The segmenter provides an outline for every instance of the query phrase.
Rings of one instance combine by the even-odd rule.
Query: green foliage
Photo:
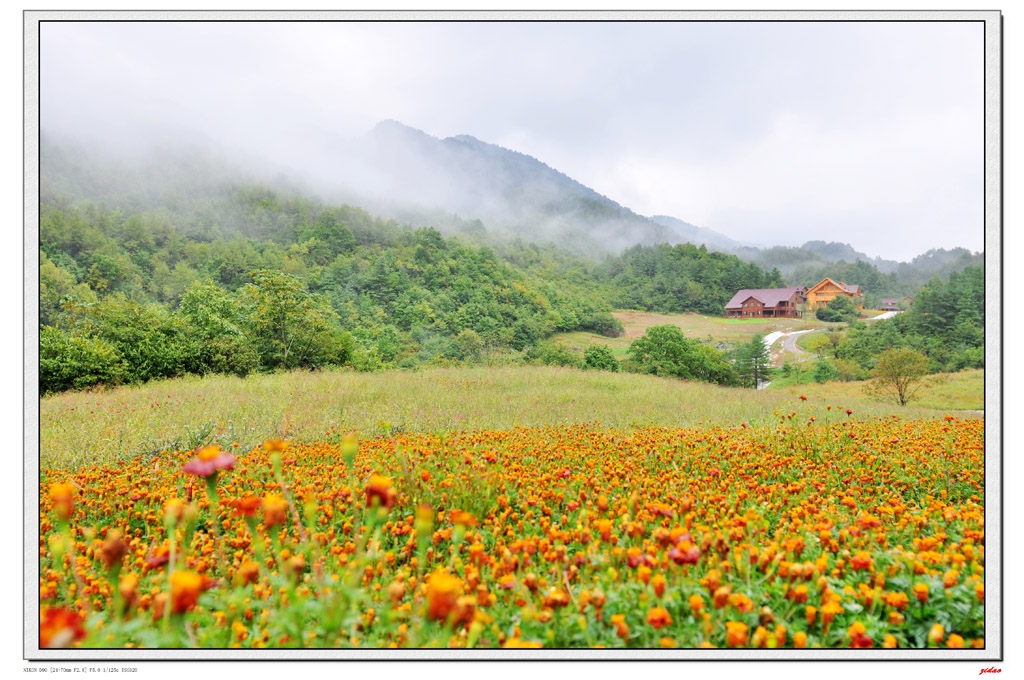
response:
[[[835,369],[836,373],[836,379],[846,382],[862,380],[866,378],[868,374],[860,365],[853,361],[845,359],[836,359],[831,362]]]
[[[815,364],[814,370],[812,376],[814,381],[818,383],[823,383],[834,380],[838,377],[838,372],[836,368],[831,362],[826,359],[819,359]]]
[[[39,368],[40,392],[44,394],[89,387],[99,384],[115,385],[125,381],[127,368],[123,359],[113,344],[104,340],[76,335],[55,327],[45,327],[40,331],[39,344]]]
[[[247,335],[261,358],[261,362],[266,369],[308,367],[318,367],[329,364],[342,364],[346,358],[346,349],[335,321],[336,317],[325,298],[308,292],[301,282],[289,275],[269,270],[260,270],[251,274],[254,282],[239,292],[239,303],[245,314],[244,319]]]
[[[666,313],[676,313],[690,311],[716,315],[724,315],[724,306],[737,291],[744,288],[766,288],[784,285],[777,271],[769,274],[754,264],[744,262],[735,256],[708,250],[691,244],[679,245],[635,246],[624,251],[620,257],[608,259],[599,270],[599,277],[611,283],[614,293],[614,305],[618,307]]]
[[[673,325],[663,325],[648,328],[644,336],[633,341],[628,350],[629,356],[636,366],[643,372],[661,376],[683,378],[728,385],[735,385],[739,383],[739,378],[722,353],[685,336],[679,328]]]
[[[576,352],[558,342],[543,342],[527,351],[526,358],[528,363],[538,365],[552,365],[579,368],[583,367],[583,363]]]
[[[588,347],[584,352],[584,364],[586,368],[606,371],[619,372],[619,362],[615,357],[608,345],[595,344]]]
[[[909,311],[891,318],[866,325],[852,324],[835,352],[837,357],[854,361],[867,371],[873,369],[881,354],[891,348],[912,348],[928,357],[928,372],[959,370],[984,367],[984,273],[981,267],[967,267],[963,271],[951,275],[948,282],[935,279],[918,293]]]
[[[865,392],[880,401],[891,401],[903,407],[916,397],[920,388],[927,383],[924,379],[929,367],[928,357],[922,353],[908,348],[894,348],[881,353],[872,374],[873,380],[865,386]]]
[[[743,385],[756,388],[762,383],[769,380],[774,370],[770,366],[770,350],[764,343],[764,334],[758,333],[753,336],[750,341],[739,346],[735,354],[735,369],[738,376]]]
[[[829,322],[847,322],[852,321],[858,317],[858,311],[852,300],[848,297],[844,295],[838,295],[826,305],[819,307],[815,310],[815,315],[818,320]]]

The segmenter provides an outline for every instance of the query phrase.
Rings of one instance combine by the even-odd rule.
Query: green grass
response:
[[[625,334],[617,338],[609,338],[589,332],[575,332],[556,334],[553,339],[571,348],[577,348],[581,351],[594,344],[606,344],[618,358],[624,358],[631,341],[640,337],[652,326],[668,324],[676,325],[689,337],[716,345],[720,343],[733,344],[746,342],[756,333],[770,333],[774,331],[790,331],[810,329],[827,329],[839,325],[821,322],[814,319],[732,319],[702,315],[694,313],[666,314],[628,310],[612,312],[624,324]]]
[[[938,375],[942,383],[923,387],[919,393],[919,398],[912,403],[913,407],[940,411],[955,410],[984,410],[984,369],[975,369],[955,373]],[[800,394],[832,402],[865,399],[863,389],[866,383],[861,381],[817,383],[812,380],[813,365],[799,374],[799,382],[796,374],[787,378],[780,377],[773,381],[768,391],[774,391],[794,395]]]
[[[809,344],[812,339],[825,335],[825,331],[820,331],[818,332],[814,332],[801,335],[797,337],[796,342],[797,346],[807,352],[811,353],[816,360],[817,357],[812,349],[810,348]]]
[[[40,463],[47,468],[102,464],[168,449],[186,449],[210,442],[227,447],[236,442],[246,451],[267,438],[330,439],[345,431],[356,430],[362,438],[400,431],[440,432],[593,422],[622,429],[640,425],[689,426],[707,423],[774,422],[774,411],[792,411],[798,396],[783,390],[748,390],[645,376],[549,367],[476,367],[394,371],[372,374],[338,371],[282,373],[241,378],[226,376],[190,377],[92,393],[65,393],[40,400]],[[862,394],[850,393],[842,403],[864,415],[938,416],[944,413],[917,407],[904,408],[870,402]],[[832,404],[839,397],[826,393]]]

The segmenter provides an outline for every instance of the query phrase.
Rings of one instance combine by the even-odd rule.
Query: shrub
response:
[[[818,383],[824,383],[831,380],[835,380],[838,376],[838,372],[835,366],[829,360],[821,359],[816,362],[812,376],[814,381]]]
[[[661,376],[695,379],[721,384],[736,385],[740,380],[722,352],[686,337],[679,328],[673,325],[663,325],[648,328],[644,336],[632,342],[628,351],[631,358],[644,372]]]
[[[608,346],[604,345],[592,345],[585,350],[584,355],[584,364],[586,368],[616,372],[619,372],[619,363]]]
[[[39,345],[39,370],[40,392],[45,394],[73,389],[83,389],[100,383],[115,384],[125,381],[126,371],[122,357],[111,343],[98,339],[75,335],[54,327],[45,327],[40,330]]]

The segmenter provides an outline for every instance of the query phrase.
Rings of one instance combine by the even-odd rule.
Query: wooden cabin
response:
[[[857,309],[863,309],[863,297],[859,285],[848,285],[841,282],[837,282],[827,277],[819,283],[807,289],[806,297],[808,310],[814,310],[827,304],[840,295],[844,295],[850,298]]]
[[[806,288],[801,286],[775,289],[746,289],[738,291],[726,305],[726,316],[730,318],[799,318],[802,314],[801,306],[805,300],[804,293]]]

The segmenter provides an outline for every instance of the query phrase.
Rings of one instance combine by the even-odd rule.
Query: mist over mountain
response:
[[[751,244],[740,242],[713,230],[693,225],[677,218],[664,215],[655,215],[648,218],[652,221],[670,229],[682,240],[697,245],[705,245],[708,249],[725,252],[731,252],[748,247],[753,247]]]
[[[549,166],[536,158],[464,135],[440,139],[394,121],[383,121],[367,134],[351,141],[330,180],[334,186],[322,183],[318,186],[328,197],[354,199],[376,214],[419,222],[433,221],[438,210],[456,215],[463,220],[481,220],[487,229],[535,243],[554,243],[580,255],[598,256],[616,252],[635,244],[676,243],[686,240],[673,229],[645,218]]]
[[[344,142],[333,136],[313,157],[306,171],[274,165],[274,161],[218,149],[211,140],[140,145],[132,154],[73,139],[41,135],[41,197],[48,201],[93,202],[128,211],[166,209],[189,219],[178,227],[185,233],[239,234],[260,239],[276,229],[228,207],[235,192],[261,186],[295,198],[312,197],[359,207],[375,215],[415,227],[431,226],[448,235],[464,235],[478,242],[518,239],[539,245],[553,244],[567,252],[597,260],[635,245],[690,243],[734,255],[768,270],[776,268],[789,282],[814,278],[836,263],[868,263],[884,274],[894,273],[918,284],[983,261],[983,255],[963,249],[931,249],[909,263],[869,256],[846,243],[817,240],[798,246],[758,247],[668,215],[644,217],[531,156],[465,135],[441,139],[395,121],[382,121],[366,134]]]

